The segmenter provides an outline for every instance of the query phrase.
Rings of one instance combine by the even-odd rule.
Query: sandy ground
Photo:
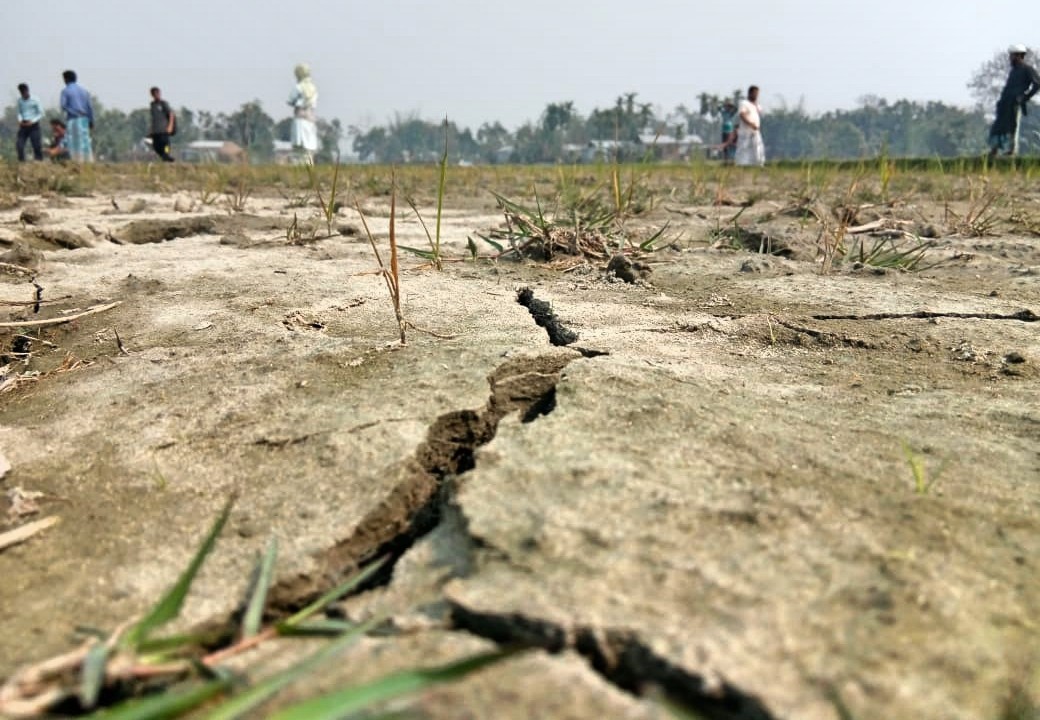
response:
[[[604,260],[470,261],[466,243],[503,220],[490,198],[448,202],[443,231],[450,262],[440,271],[403,254],[404,316],[416,326],[401,347],[386,289],[356,212],[341,209],[328,239],[313,210],[259,194],[238,214],[176,194],[130,193],[94,197],[24,196],[0,215],[5,262],[33,266],[44,304],[34,315],[34,287],[14,270],[0,277],[5,321],[53,318],[116,302],[112,309],[37,331],[4,329],[0,408],[0,451],[11,467],[0,480],[0,532],[49,515],[61,523],[0,555],[0,676],[74,646],[80,625],[109,629],[145,610],[177,574],[229,495],[238,497],[226,534],[194,593],[181,625],[225,626],[241,601],[256,553],[277,536],[281,549],[272,613],[299,606],[368,560],[388,552],[398,561],[381,586],[347,601],[339,612],[358,618],[389,611],[400,635],[374,639],[350,653],[348,666],[371,672],[518,640],[546,648],[420,702],[426,717],[664,717],[644,691],[660,687],[710,718],[997,718],[1013,697],[1038,691],[1040,512],[1040,244],[1029,231],[1005,227],[971,238],[938,200],[873,210],[853,224],[903,218],[876,230],[937,228],[939,267],[913,273],[848,265],[820,274],[817,222],[787,213],[780,191],[748,209],[669,200],[628,225],[637,238],[668,221],[671,246],[641,257],[653,270],[635,285],[606,276]],[[557,348],[516,297],[527,286],[579,340]],[[738,223],[790,248],[786,257],[751,252],[710,234]],[[362,202],[379,242],[387,242],[387,197]],[[400,217],[398,242],[423,248],[426,236],[413,215]],[[315,684],[326,688],[355,673],[344,670]],[[142,243],[155,228],[177,238]],[[1032,212],[1038,200],[1025,194],[1015,201]],[[286,236],[295,215],[303,241]]]

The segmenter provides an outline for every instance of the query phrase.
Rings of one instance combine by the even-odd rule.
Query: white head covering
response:
[[[310,76],[310,67],[305,63],[300,63],[295,67],[294,72],[298,82],[297,86],[308,107],[312,108],[316,106],[318,95],[318,91],[316,86]]]
[[[1024,44],[1017,44],[1009,47],[1008,54],[1027,54],[1028,50]]]

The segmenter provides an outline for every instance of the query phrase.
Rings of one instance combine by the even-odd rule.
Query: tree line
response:
[[[450,121],[432,121],[400,114],[385,125],[354,130],[353,149],[362,161],[389,163],[426,162],[440,158],[446,137],[452,159],[473,162],[544,163],[604,156],[636,161],[646,157],[673,158],[705,153],[720,140],[720,97],[704,96],[696,109],[681,105],[666,114],[654,109],[653,104],[639,102],[636,92],[620,96],[612,107],[595,109],[585,117],[576,111],[572,101],[549,103],[536,121],[527,122],[511,132],[499,122],[483,123],[475,133]],[[954,157],[984,153],[988,121],[982,109],[966,109],[938,102],[895,101],[869,96],[855,109],[812,115],[801,106],[783,106],[765,110],[762,129],[770,159],[851,159],[888,154],[895,157]],[[1037,123],[1028,120],[1022,134],[1022,151],[1039,150]]]
[[[436,162],[447,149],[452,162],[485,163],[553,163],[600,159],[639,160],[650,158],[673,160],[706,154],[720,139],[722,103],[726,100],[740,101],[742,94],[739,89],[727,95],[700,93],[691,108],[682,104],[667,112],[629,92],[617,96],[613,103],[582,115],[571,101],[549,102],[537,118],[510,131],[499,121],[484,122],[474,131],[449,120],[427,120],[412,114],[397,114],[384,125],[349,128],[354,153],[361,162],[393,163]],[[892,102],[877,96],[862,97],[855,109],[809,114],[803,104],[765,107],[762,129],[769,158],[775,160],[854,159],[884,155],[895,157],[961,157],[985,153],[989,114],[1008,74],[1007,52],[999,50],[975,72],[967,84],[977,104],[970,109],[933,101],[899,100]],[[229,114],[178,109],[178,132],[173,148],[198,139],[231,140],[245,149],[253,161],[271,160],[274,139],[288,140],[291,118],[274,121],[255,99]],[[117,161],[139,159],[150,119],[147,107],[125,113],[96,102],[95,153],[100,160]],[[335,162],[344,132],[339,120],[318,120],[321,149],[316,162]],[[1020,147],[1022,154],[1040,153],[1040,106],[1022,120]],[[16,129],[16,104],[6,107],[0,127],[0,157],[13,160]],[[60,117],[53,109],[47,116]]]

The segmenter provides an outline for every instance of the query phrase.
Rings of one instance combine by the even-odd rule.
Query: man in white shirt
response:
[[[735,163],[739,166],[762,166],[765,162],[765,149],[761,134],[761,116],[757,101],[759,94],[759,88],[754,85],[748,88],[747,99],[741,101],[739,108],[739,127],[737,135],[737,145]]]

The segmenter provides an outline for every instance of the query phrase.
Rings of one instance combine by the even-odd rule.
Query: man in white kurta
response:
[[[318,91],[310,76],[310,70],[307,64],[298,64],[294,70],[297,82],[287,102],[294,108],[294,116],[291,131],[291,142],[293,147],[305,152],[308,159],[318,150],[318,135],[316,123],[316,108],[318,96]]]
[[[765,149],[761,133],[761,114],[757,102],[759,91],[758,86],[751,86],[748,91],[747,99],[741,101],[738,114],[739,122],[735,162],[739,166],[762,166],[765,162]]]

